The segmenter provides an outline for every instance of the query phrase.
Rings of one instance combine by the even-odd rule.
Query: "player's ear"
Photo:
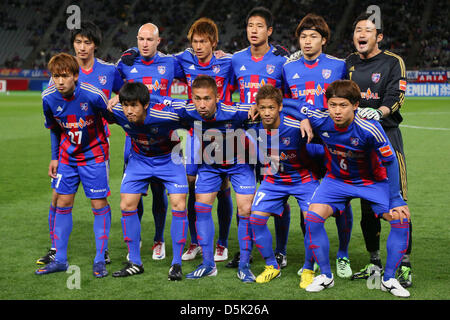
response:
[[[376,38],[376,42],[379,43],[383,40],[383,35],[384,34],[381,33],[377,34]]]
[[[79,78],[79,74],[75,74],[73,77],[75,82],[77,82]]]
[[[277,111],[281,112],[283,108],[283,104],[281,103],[279,106],[279,110]]]
[[[147,111],[148,106],[149,108],[149,103],[148,103],[143,106],[145,111],[146,109]]]
[[[353,105],[353,109],[356,110],[359,106],[359,101],[358,101]]]
[[[268,30],[268,36],[270,37],[272,35],[273,31],[273,27],[269,27]]]

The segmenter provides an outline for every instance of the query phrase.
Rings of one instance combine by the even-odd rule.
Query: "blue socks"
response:
[[[277,263],[272,246],[272,235],[267,225],[267,222],[270,216],[267,217],[255,214],[251,214],[250,221],[253,233],[253,240],[256,246],[265,260],[267,265],[272,265],[276,268],[279,269],[278,263]]]
[[[111,210],[109,204],[103,208],[97,209],[92,208],[94,215],[94,226],[93,226],[96,244],[96,255],[94,260],[94,264],[101,261],[104,261],[105,255],[105,251],[108,247],[108,242],[111,225]]]
[[[48,218],[49,232],[51,244],[51,248],[57,248],[55,247],[54,236],[55,219],[56,211],[56,207],[54,207],[51,203],[50,205]]]
[[[345,258],[349,258],[348,249],[351,237],[353,221],[353,215],[351,205],[347,204],[344,211],[338,216],[335,219],[336,224],[338,232],[339,242],[339,248],[337,254],[337,258],[342,258],[347,257]]]
[[[239,216],[238,234],[238,238],[240,249],[240,255],[239,268],[243,267],[249,263],[251,252],[253,248],[252,234],[252,230],[249,217]]]
[[[171,236],[172,239],[173,255],[172,265],[177,264],[182,265],[182,259],[181,259],[186,241],[188,225],[187,213],[186,210],[180,211],[172,210]]]
[[[331,275],[332,276],[329,259],[329,242],[327,234],[325,229],[324,224],[326,220],[312,211],[308,211],[305,220],[306,224],[305,247],[305,251],[310,250],[312,251],[308,254],[313,256],[315,261],[317,262],[320,268],[322,274],[324,274],[331,279]],[[311,268],[307,268],[311,270]]]
[[[409,222],[404,220],[402,224],[400,224],[400,220],[394,220],[390,222],[391,228],[387,241],[386,245],[387,249],[387,258],[383,278],[385,282],[391,278],[395,278],[395,274],[396,270],[401,262],[404,255],[408,247],[409,236],[410,226]]]
[[[195,202],[196,220],[196,227],[198,243],[201,246],[203,255],[203,264],[210,266],[215,266],[214,257],[214,240],[215,230],[214,223],[211,212],[213,207],[210,205],[198,202]]]
[[[69,238],[72,230],[73,225],[72,214],[72,207],[56,207],[55,215],[54,234],[54,239],[56,251],[55,260],[59,263],[67,263],[67,251]]]
[[[122,211],[122,218],[121,218],[124,240],[127,244],[129,256],[129,260],[133,263],[138,265],[142,265],[140,254],[140,239],[141,227],[138,215],[137,214],[137,209],[132,211]]]

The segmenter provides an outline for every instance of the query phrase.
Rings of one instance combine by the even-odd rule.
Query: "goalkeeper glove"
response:
[[[135,49],[137,48],[132,48],[128,49],[124,52],[123,53],[120,59],[124,64],[128,66],[132,66],[134,63],[135,58],[139,55],[139,52]]]
[[[290,54],[288,50],[282,46],[280,45],[274,44],[273,46],[275,50],[273,52],[274,55],[279,56],[289,56]]]
[[[379,121],[381,120],[383,115],[382,111],[378,109],[368,108],[358,108],[358,109],[357,113],[359,117],[371,120],[375,120]]]

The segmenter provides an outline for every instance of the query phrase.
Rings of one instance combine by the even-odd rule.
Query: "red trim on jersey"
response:
[[[316,68],[319,62],[319,60],[316,61],[316,62],[312,64],[307,64],[309,63],[304,62],[305,67],[311,69],[315,68],[315,66]]]
[[[251,56],[252,61],[257,62],[259,62],[263,60],[264,56],[257,58],[256,58],[253,56]]]
[[[153,63],[155,59],[153,57],[153,59],[149,61],[144,61],[146,60],[141,59],[141,61],[144,65],[148,65],[147,66],[152,64]]]
[[[84,69],[80,67],[80,69],[84,74],[88,75],[93,72],[94,68],[92,67],[91,69],[87,70]]]
[[[349,126],[343,128],[341,127],[336,126],[336,124],[334,124],[334,128],[338,131],[341,132],[345,132],[347,131]]]

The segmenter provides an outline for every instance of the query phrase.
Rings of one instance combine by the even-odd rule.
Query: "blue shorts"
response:
[[[106,198],[109,194],[110,190],[109,185],[109,161],[105,161],[105,162],[82,166],[76,166],[59,163],[57,173],[57,178],[51,180],[51,185],[58,194],[74,194],[77,192],[80,181],[81,182],[87,198],[92,199],[99,199]]]
[[[310,203],[310,200],[316,189],[319,185],[319,181],[313,181],[306,183],[302,183],[287,185],[274,184],[264,181],[263,181],[257,191],[254,198],[251,211],[257,211],[281,215],[284,209],[284,203],[288,200],[289,196],[294,196],[297,200],[298,204],[302,211],[307,211]]]
[[[249,164],[236,164],[229,167],[224,167],[214,166],[203,164],[199,166],[196,182],[195,192],[200,194],[218,192],[221,187],[223,179],[229,178],[234,190],[238,194],[254,194],[256,187],[255,175],[253,170]]]
[[[121,193],[139,194],[146,194],[150,183],[153,182],[162,182],[170,194],[182,194],[188,192],[188,186],[185,168],[181,160],[181,156],[176,162],[172,160],[172,156],[180,157],[174,154],[170,154],[162,156],[150,157],[146,157],[140,156],[132,152],[125,170],[121,186]]]
[[[329,204],[334,210],[343,211],[346,205],[351,199],[356,198],[364,199],[370,202],[372,209],[377,216],[380,216],[385,213],[389,212],[389,204],[390,198],[389,189],[389,185],[387,181],[379,182],[369,185],[361,185],[363,184],[351,185],[342,181],[324,177],[316,191],[309,202],[314,203]]]

